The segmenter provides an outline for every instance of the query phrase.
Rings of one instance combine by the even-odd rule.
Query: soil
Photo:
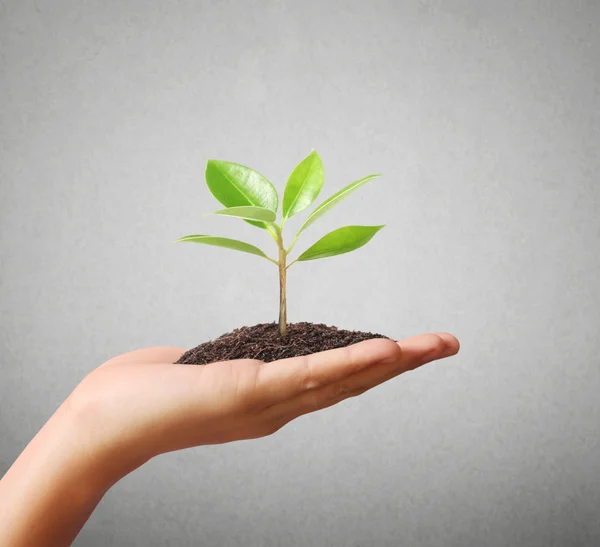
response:
[[[325,350],[343,347],[372,338],[389,338],[383,335],[366,332],[343,330],[336,327],[306,322],[288,324],[286,337],[280,337],[277,323],[258,324],[253,326],[245,326],[222,335],[216,339],[199,345],[185,352],[175,364],[196,364],[200,365],[214,362],[238,359],[256,359],[267,362],[314,353]]]

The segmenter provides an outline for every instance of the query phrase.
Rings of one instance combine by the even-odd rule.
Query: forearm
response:
[[[108,452],[112,448],[92,442],[95,432],[89,430],[83,420],[66,405],[62,405],[29,444],[0,482],[0,544],[4,547],[44,546],[61,547],[71,544],[107,490],[131,469],[120,468],[113,463],[112,468],[105,463],[110,460]]]

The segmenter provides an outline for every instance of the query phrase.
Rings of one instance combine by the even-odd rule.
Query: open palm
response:
[[[387,339],[373,339],[344,348],[268,363],[252,360],[228,361],[201,366],[174,364],[184,352],[181,348],[158,347],[135,351],[111,359],[87,375],[34,438],[0,481],[0,541],[2,545],[26,546],[33,545],[69,546],[108,489],[129,473],[156,455],[188,447],[262,437],[273,433],[298,416],[331,406],[349,397],[356,396],[396,376],[428,362],[455,354],[460,346],[452,335],[442,333],[420,335],[397,343]]]
[[[269,363],[253,360],[234,360],[200,366],[173,364],[183,353],[183,348],[158,347],[134,351],[109,360],[86,377],[66,401],[84,419],[90,421],[90,429],[103,445],[117,448],[134,460],[144,461],[158,454],[188,447],[262,437],[273,433],[299,416],[331,406],[347,398],[358,395],[388,380],[428,362],[456,354],[459,348],[459,342],[450,333],[422,334],[399,342],[386,339],[368,340],[351,346]]]

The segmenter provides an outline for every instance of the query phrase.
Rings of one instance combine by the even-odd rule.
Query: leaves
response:
[[[251,206],[241,206],[237,207],[232,207],[214,212],[211,214],[235,217],[249,220],[260,221],[268,223],[273,223],[276,219],[276,213],[272,210],[261,207]]]
[[[267,229],[278,244],[280,252],[289,253],[301,232],[332,208],[364,184],[380,175],[376,174],[370,175],[356,181],[343,188],[320,204],[308,217],[298,232],[289,249],[285,251],[281,235],[281,228],[287,219],[309,207],[318,197],[324,182],[324,171],[321,157],[313,150],[294,169],[288,179],[282,201],[283,219],[279,226],[276,222],[279,199],[273,184],[257,171],[239,164],[218,160],[208,160],[206,167],[206,182],[209,189],[216,199],[226,207],[211,214],[239,218],[256,226]],[[346,226],[333,231],[324,236],[298,257],[295,261],[307,261],[339,255],[358,249],[368,243],[384,225],[379,226]],[[205,235],[191,235],[176,240],[180,242],[192,242],[223,247],[260,256],[278,265],[278,262],[253,245],[234,239]]]
[[[299,234],[311,224],[325,213],[351,194],[353,192],[374,178],[381,176],[377,174],[373,174],[365,177],[350,184],[342,189],[320,204],[308,217],[297,233]]]
[[[219,202],[226,207],[252,206],[261,207],[276,212],[278,207],[278,196],[275,188],[271,182],[258,172],[245,166],[230,162],[218,160],[208,160],[205,175],[207,185],[210,191]],[[250,223],[261,228],[266,228],[265,223],[246,220]]]
[[[370,241],[375,234],[385,226],[348,226],[337,229],[327,234],[298,257],[296,261],[304,261],[324,258],[338,255],[350,252],[363,246]]]
[[[228,238],[205,235],[189,235],[176,240],[176,242],[189,242],[198,243],[222,247],[231,249],[252,254],[269,259],[263,251],[253,245],[237,240]]]
[[[294,169],[287,182],[284,193],[282,207],[284,220],[300,212],[312,204],[317,197],[323,185],[324,179],[324,171],[322,161],[320,157],[314,149],[310,154]]]

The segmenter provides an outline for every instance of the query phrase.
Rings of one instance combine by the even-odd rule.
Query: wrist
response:
[[[94,432],[86,428],[86,421],[65,402],[59,408],[32,440],[0,481],[0,544],[9,546],[34,545],[70,545],[81,527],[108,489],[128,471],[121,465],[116,465],[108,445],[93,439]]]
[[[88,471],[91,486],[99,491],[106,491],[121,479],[148,461],[154,455],[140,447],[132,447],[125,437],[121,436],[111,425],[106,418],[105,410],[100,402],[96,402],[76,391],[69,396],[57,413],[62,426],[71,432],[72,446],[83,466]]]

